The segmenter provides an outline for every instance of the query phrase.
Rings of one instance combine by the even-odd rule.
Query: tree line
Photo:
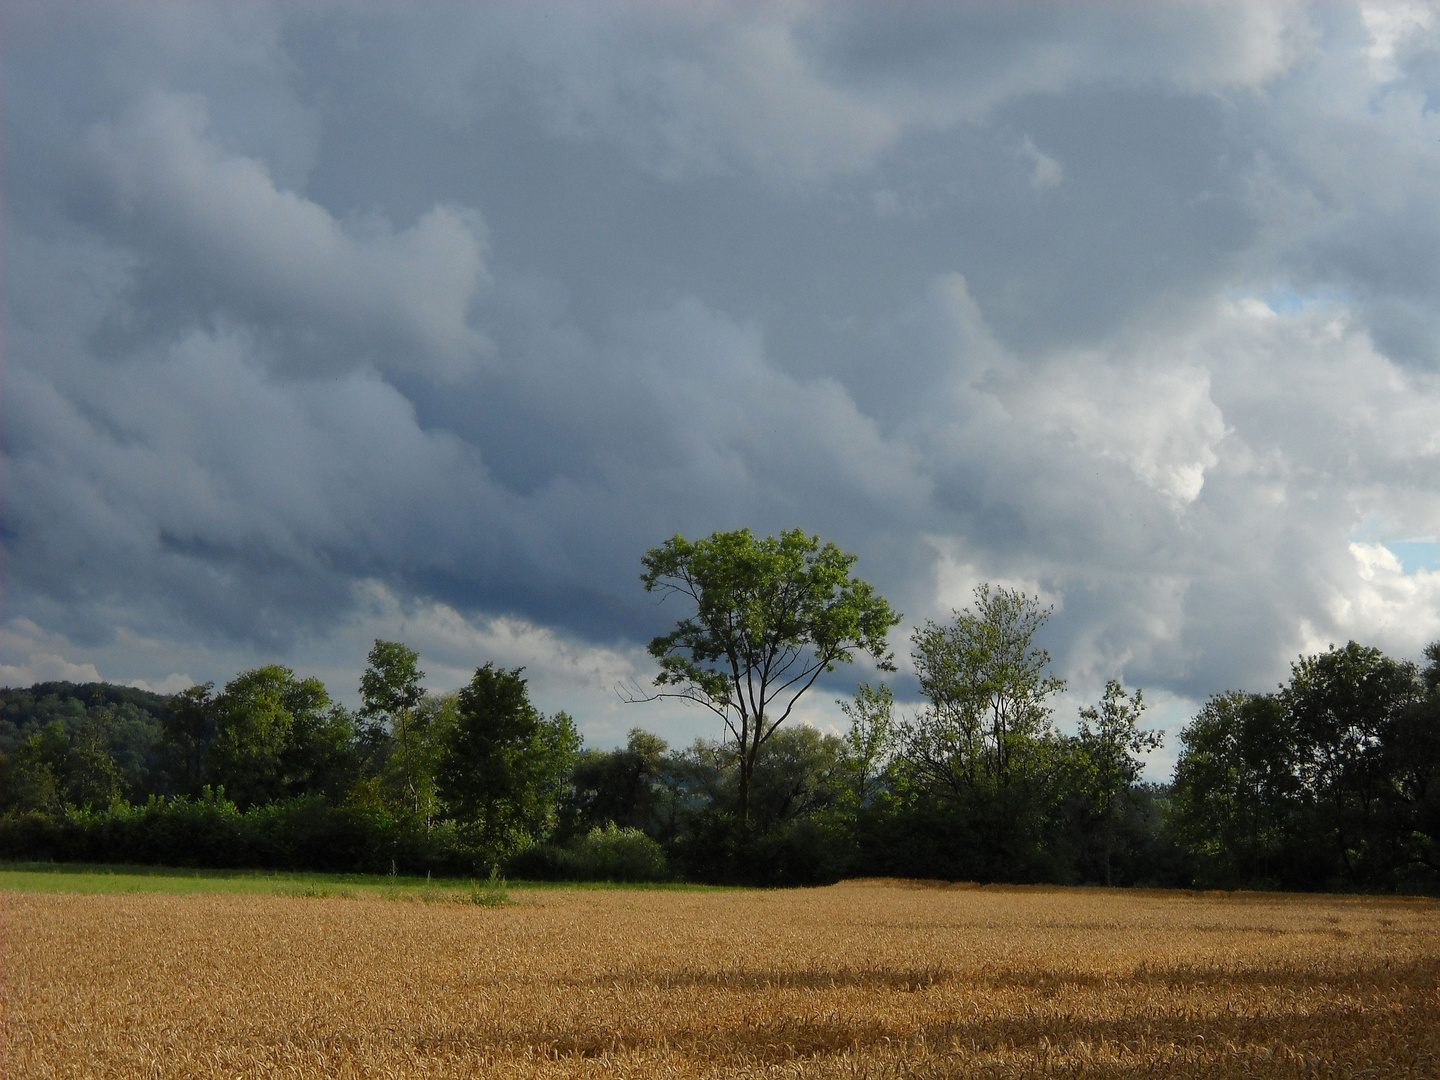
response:
[[[168,696],[103,684],[54,683],[0,691],[0,857],[479,874],[495,867],[521,877],[700,880],[794,885],[867,874],[992,881],[1267,888],[1433,890],[1440,875],[1440,643],[1429,647],[1425,669],[1354,643],[1295,661],[1288,681],[1272,693],[1224,692],[1210,698],[1184,729],[1173,781],[1145,783],[1142,762],[1161,737],[1144,726],[1144,693],[1113,680],[1066,733],[1055,722],[1054,703],[1064,688],[1038,638],[1050,613],[1035,596],[985,585],[948,621],[923,623],[908,642],[924,705],[902,716],[889,685],[877,677],[840,702],[847,730],[831,735],[793,721],[797,705],[827,672],[866,654],[881,678],[896,667],[886,638],[901,617],[853,571],[854,557],[797,530],[762,539],[742,530],[691,542],[679,536],[645,555],[644,587],[685,604],[674,629],[649,644],[659,670],[651,687],[628,687],[628,699],[685,698],[716,715],[720,736],[677,748],[638,726],[619,749],[586,749],[571,716],[535,709],[523,671],[483,664],[458,692],[427,693],[417,652],[400,642],[376,641],[360,683],[359,710],[333,702],[323,684],[275,664]]]

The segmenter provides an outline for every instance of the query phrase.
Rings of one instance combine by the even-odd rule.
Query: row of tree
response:
[[[1269,694],[1234,692],[1213,696],[1182,733],[1182,750],[1170,794],[1169,829],[1195,862],[1197,876],[1206,881],[1275,884],[1298,888],[1433,885],[1440,877],[1440,642],[1427,647],[1425,669],[1352,642],[1294,663],[1288,684]]]
[[[864,683],[842,705],[849,729],[837,736],[787,721],[820,677],[861,653],[893,671],[886,635],[900,617],[851,570],[855,558],[798,531],[759,540],[744,530],[692,542],[678,537],[646,554],[644,585],[684,599],[686,616],[649,646],[660,667],[653,689],[630,688],[632,700],[680,696],[717,714],[725,737],[677,749],[638,727],[621,749],[584,749],[571,717],[536,710],[521,672],[484,664],[458,693],[427,694],[414,649],[377,640],[361,680],[358,712],[333,702],[321,683],[273,665],[167,697],[101,684],[0,691],[0,855],[153,858],[184,862],[265,861],[414,869],[501,866],[529,876],[683,877],[792,884],[856,874],[1126,884],[1430,889],[1440,880],[1440,646],[1431,646],[1426,670],[1355,644],[1297,661],[1288,682],[1272,694],[1224,693],[1209,700],[1186,728],[1173,784],[1142,783],[1142,762],[1161,737],[1143,727],[1144,696],[1113,681],[1068,734],[1055,726],[1052,703],[1063,688],[1037,638],[1050,612],[1023,592],[980,586],[970,607],[915,631],[910,650],[925,707],[901,717],[888,684]],[[288,828],[309,839],[276,840]]]
[[[494,859],[524,847],[552,827],[555,807],[580,751],[581,740],[569,715],[546,717],[531,705],[521,673],[484,665],[460,692],[433,696],[422,689],[417,652],[397,642],[376,641],[360,686],[364,707],[354,712],[331,700],[323,684],[275,664],[243,672],[217,692],[211,684],[196,686],[168,698],[102,685],[41,684],[24,691],[4,691],[7,722],[0,730],[0,745],[10,744],[0,764],[0,805],[12,813],[102,812],[123,804],[152,800],[213,800],[219,796],[242,812],[291,800],[316,800],[410,820],[428,834],[438,822],[463,823],[466,843]]]

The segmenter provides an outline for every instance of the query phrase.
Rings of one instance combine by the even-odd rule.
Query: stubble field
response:
[[[925,886],[888,882],[855,882],[814,890],[697,892],[572,890],[517,891],[511,907],[401,902],[366,896],[3,894],[4,1077],[493,1077],[1440,1076],[1440,905],[1426,900]]]

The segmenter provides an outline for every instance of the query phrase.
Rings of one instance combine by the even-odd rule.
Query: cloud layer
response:
[[[801,526],[842,544],[913,625],[964,604],[974,581],[1020,582],[1057,605],[1046,643],[1082,700],[1112,675],[1151,688],[1171,721],[1212,690],[1272,686],[1297,652],[1355,636],[1411,658],[1440,633],[1435,574],[1397,558],[1440,533],[1440,17],[1424,5],[911,6],[793,4],[766,6],[25,6],[6,12],[4,551],[7,569],[0,672],[9,681],[94,674],[166,687],[276,657],[319,671],[349,694],[369,635],[410,633],[441,683],[490,658],[521,664],[601,742],[652,721],[679,738],[703,727],[616,708],[613,683],[647,673],[640,645],[674,618],[638,588],[639,554],[675,532]]]

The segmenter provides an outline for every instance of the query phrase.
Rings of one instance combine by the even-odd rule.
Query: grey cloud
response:
[[[489,277],[482,260],[486,240],[483,222],[475,211],[437,203],[402,231],[378,215],[342,223],[321,206],[275,184],[263,161],[227,153],[210,132],[205,101],[194,96],[155,95],[145,97],[114,123],[101,123],[86,133],[82,154],[103,200],[97,226],[148,256],[137,271],[138,307],[151,308],[181,298],[190,313],[199,308],[237,316],[281,339],[277,349],[284,361],[301,357],[350,366],[365,359],[385,369],[414,370],[445,380],[465,374],[488,349],[488,341],[468,323],[470,307]]]
[[[1440,136],[1431,129],[1432,27],[1408,24],[1386,38],[1351,9],[1307,6],[917,7],[879,19],[868,6],[652,10],[499,6],[485,8],[261,9],[79,7],[66,17],[27,12],[7,43],[5,514],[9,670],[96,670],[159,680],[244,655],[316,656],[368,628],[422,626],[455,671],[465,648],[536,649],[556,671],[630,671],[634,646],[667,622],[637,585],[639,554],[675,531],[803,526],[840,542],[912,622],[945,615],[977,580],[1017,581],[1058,601],[1048,644],[1081,693],[1114,674],[1185,697],[1275,681],[1297,649],[1354,634],[1412,654],[1430,631],[1428,584],[1351,541],[1363,528],[1408,537],[1440,532],[1433,274]]]
[[[563,21],[531,15],[521,34],[556,129],[575,137],[616,139],[651,167],[671,176],[745,168],[791,183],[869,168],[907,132],[936,130],[979,121],[1007,101],[1099,82],[1162,83],[1196,92],[1257,87],[1287,71],[1313,36],[1306,11],[1298,5],[1241,6],[1205,9],[1166,4],[1137,13],[1133,8],[1091,9],[1081,16],[1061,8],[1020,12],[1004,4],[969,5],[963,9],[919,5],[902,19],[864,4],[810,5],[733,10],[700,8],[644,9],[615,17],[574,8]]]

